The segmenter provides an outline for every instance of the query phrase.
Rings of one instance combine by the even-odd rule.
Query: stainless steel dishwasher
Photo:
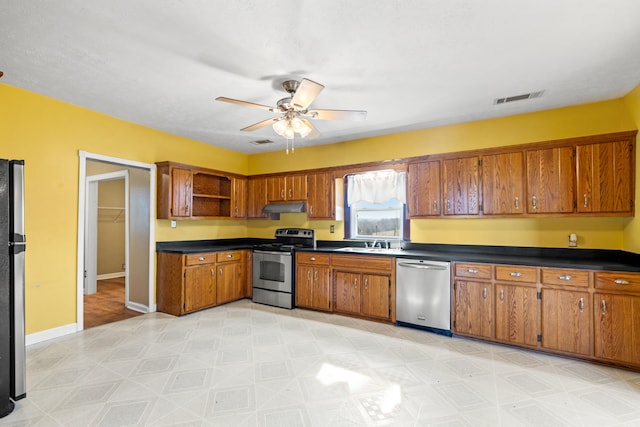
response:
[[[407,259],[397,258],[396,263],[396,320],[398,325],[416,327],[444,335],[451,336],[450,318],[451,314],[450,263],[444,262],[415,259]]]

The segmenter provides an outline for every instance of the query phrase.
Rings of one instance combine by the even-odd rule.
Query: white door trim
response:
[[[84,271],[85,210],[86,202],[86,160],[93,160],[107,162],[125,166],[135,167],[148,170],[150,174],[149,187],[149,267],[149,305],[146,309],[150,312],[156,312],[155,295],[155,227],[156,205],[156,164],[150,164],[102,155],[79,150],[79,181],[78,204],[77,281],[77,302],[76,331],[83,330],[84,318],[84,297],[83,293]]]

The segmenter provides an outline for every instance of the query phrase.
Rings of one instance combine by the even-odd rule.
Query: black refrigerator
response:
[[[14,402],[26,396],[26,363],[24,299],[24,264],[26,244],[24,229],[24,161],[0,159],[0,418],[10,414],[14,407]]]

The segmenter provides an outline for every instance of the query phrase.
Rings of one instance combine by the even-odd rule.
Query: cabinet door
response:
[[[338,271],[334,273],[335,299],[335,310],[343,312],[359,314],[360,313],[361,285],[360,280],[362,275],[358,274]]]
[[[250,178],[247,183],[247,218],[265,218],[262,212],[263,207],[267,204],[267,178]]]
[[[633,189],[632,158],[632,143],[627,141],[603,143],[578,146],[576,151],[577,159],[577,212],[632,212]]]
[[[286,176],[271,176],[266,178],[266,182],[267,198],[268,202],[279,202],[287,200],[286,183]]]
[[[231,214],[232,218],[246,218],[247,214],[247,178],[239,178],[235,177],[237,178],[233,178],[232,185],[233,189],[232,194],[232,207]]]
[[[479,204],[478,171],[479,159],[476,155],[472,157],[444,160],[443,165],[444,211],[444,215],[477,215],[479,212]]]
[[[454,290],[455,300],[455,321],[454,326],[456,333],[481,337],[486,338],[493,338],[493,291],[492,284],[488,282],[460,281],[459,280],[455,282]]]
[[[362,280],[361,314],[371,317],[386,319],[390,319],[390,277],[386,275],[362,274]]]
[[[589,302],[589,292],[551,289],[544,288],[542,292],[542,305],[541,309],[542,323],[542,347],[555,350],[584,355],[589,355],[591,338],[590,333],[591,306]]]
[[[522,214],[524,211],[523,205],[524,199],[524,157],[522,152],[516,152],[486,156],[482,156],[482,175],[483,213],[487,215],[500,214]]]
[[[556,148],[528,151],[526,160],[527,170],[527,213],[531,214],[542,213],[573,213],[575,200],[574,193],[574,163],[572,146]]]
[[[205,264],[186,268],[185,269],[184,294],[184,312],[188,312],[216,304],[216,289],[214,264]]]
[[[171,206],[171,217],[187,217],[191,216],[192,196],[193,179],[191,170],[176,168],[172,168],[171,173],[171,178],[172,182],[171,187],[172,191]]]
[[[313,297],[314,275],[314,268],[311,266],[296,264],[296,271],[295,294],[295,300],[296,306],[313,308]]]
[[[244,297],[244,287],[240,280],[239,280],[243,272],[241,263],[235,262],[230,262],[226,263],[221,263],[216,265],[217,275],[216,281],[217,283],[217,304],[220,304],[241,299]]]
[[[495,288],[496,303],[495,330],[495,335],[496,339],[513,343],[529,345],[533,346],[537,345],[538,327],[538,308],[537,291],[535,287],[497,284]]]
[[[291,175],[287,176],[285,181],[286,195],[285,200],[293,200],[298,201],[307,199],[307,179],[306,175]]]
[[[640,296],[616,295],[597,292],[594,296],[594,330],[595,356],[603,359],[640,365]]]
[[[439,216],[441,213],[441,184],[440,161],[427,161],[429,162],[411,163],[408,167],[408,197],[407,204],[410,217],[433,216]]]
[[[331,311],[331,293],[330,270],[328,267],[318,267],[313,269],[312,278],[313,276],[313,282],[311,306],[316,309],[327,311]]]
[[[307,176],[308,197],[307,198],[307,215],[309,219],[335,219],[334,206],[335,200],[332,175],[328,172],[311,174]]]

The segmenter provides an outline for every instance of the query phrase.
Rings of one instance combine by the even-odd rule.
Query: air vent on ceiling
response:
[[[533,92],[525,94],[507,97],[495,99],[494,104],[502,104],[517,101],[536,98],[541,97],[544,92],[545,91],[536,91],[538,92]]]
[[[266,139],[267,140],[259,140],[251,141],[252,144],[257,145],[261,145],[274,143],[274,141]]]

